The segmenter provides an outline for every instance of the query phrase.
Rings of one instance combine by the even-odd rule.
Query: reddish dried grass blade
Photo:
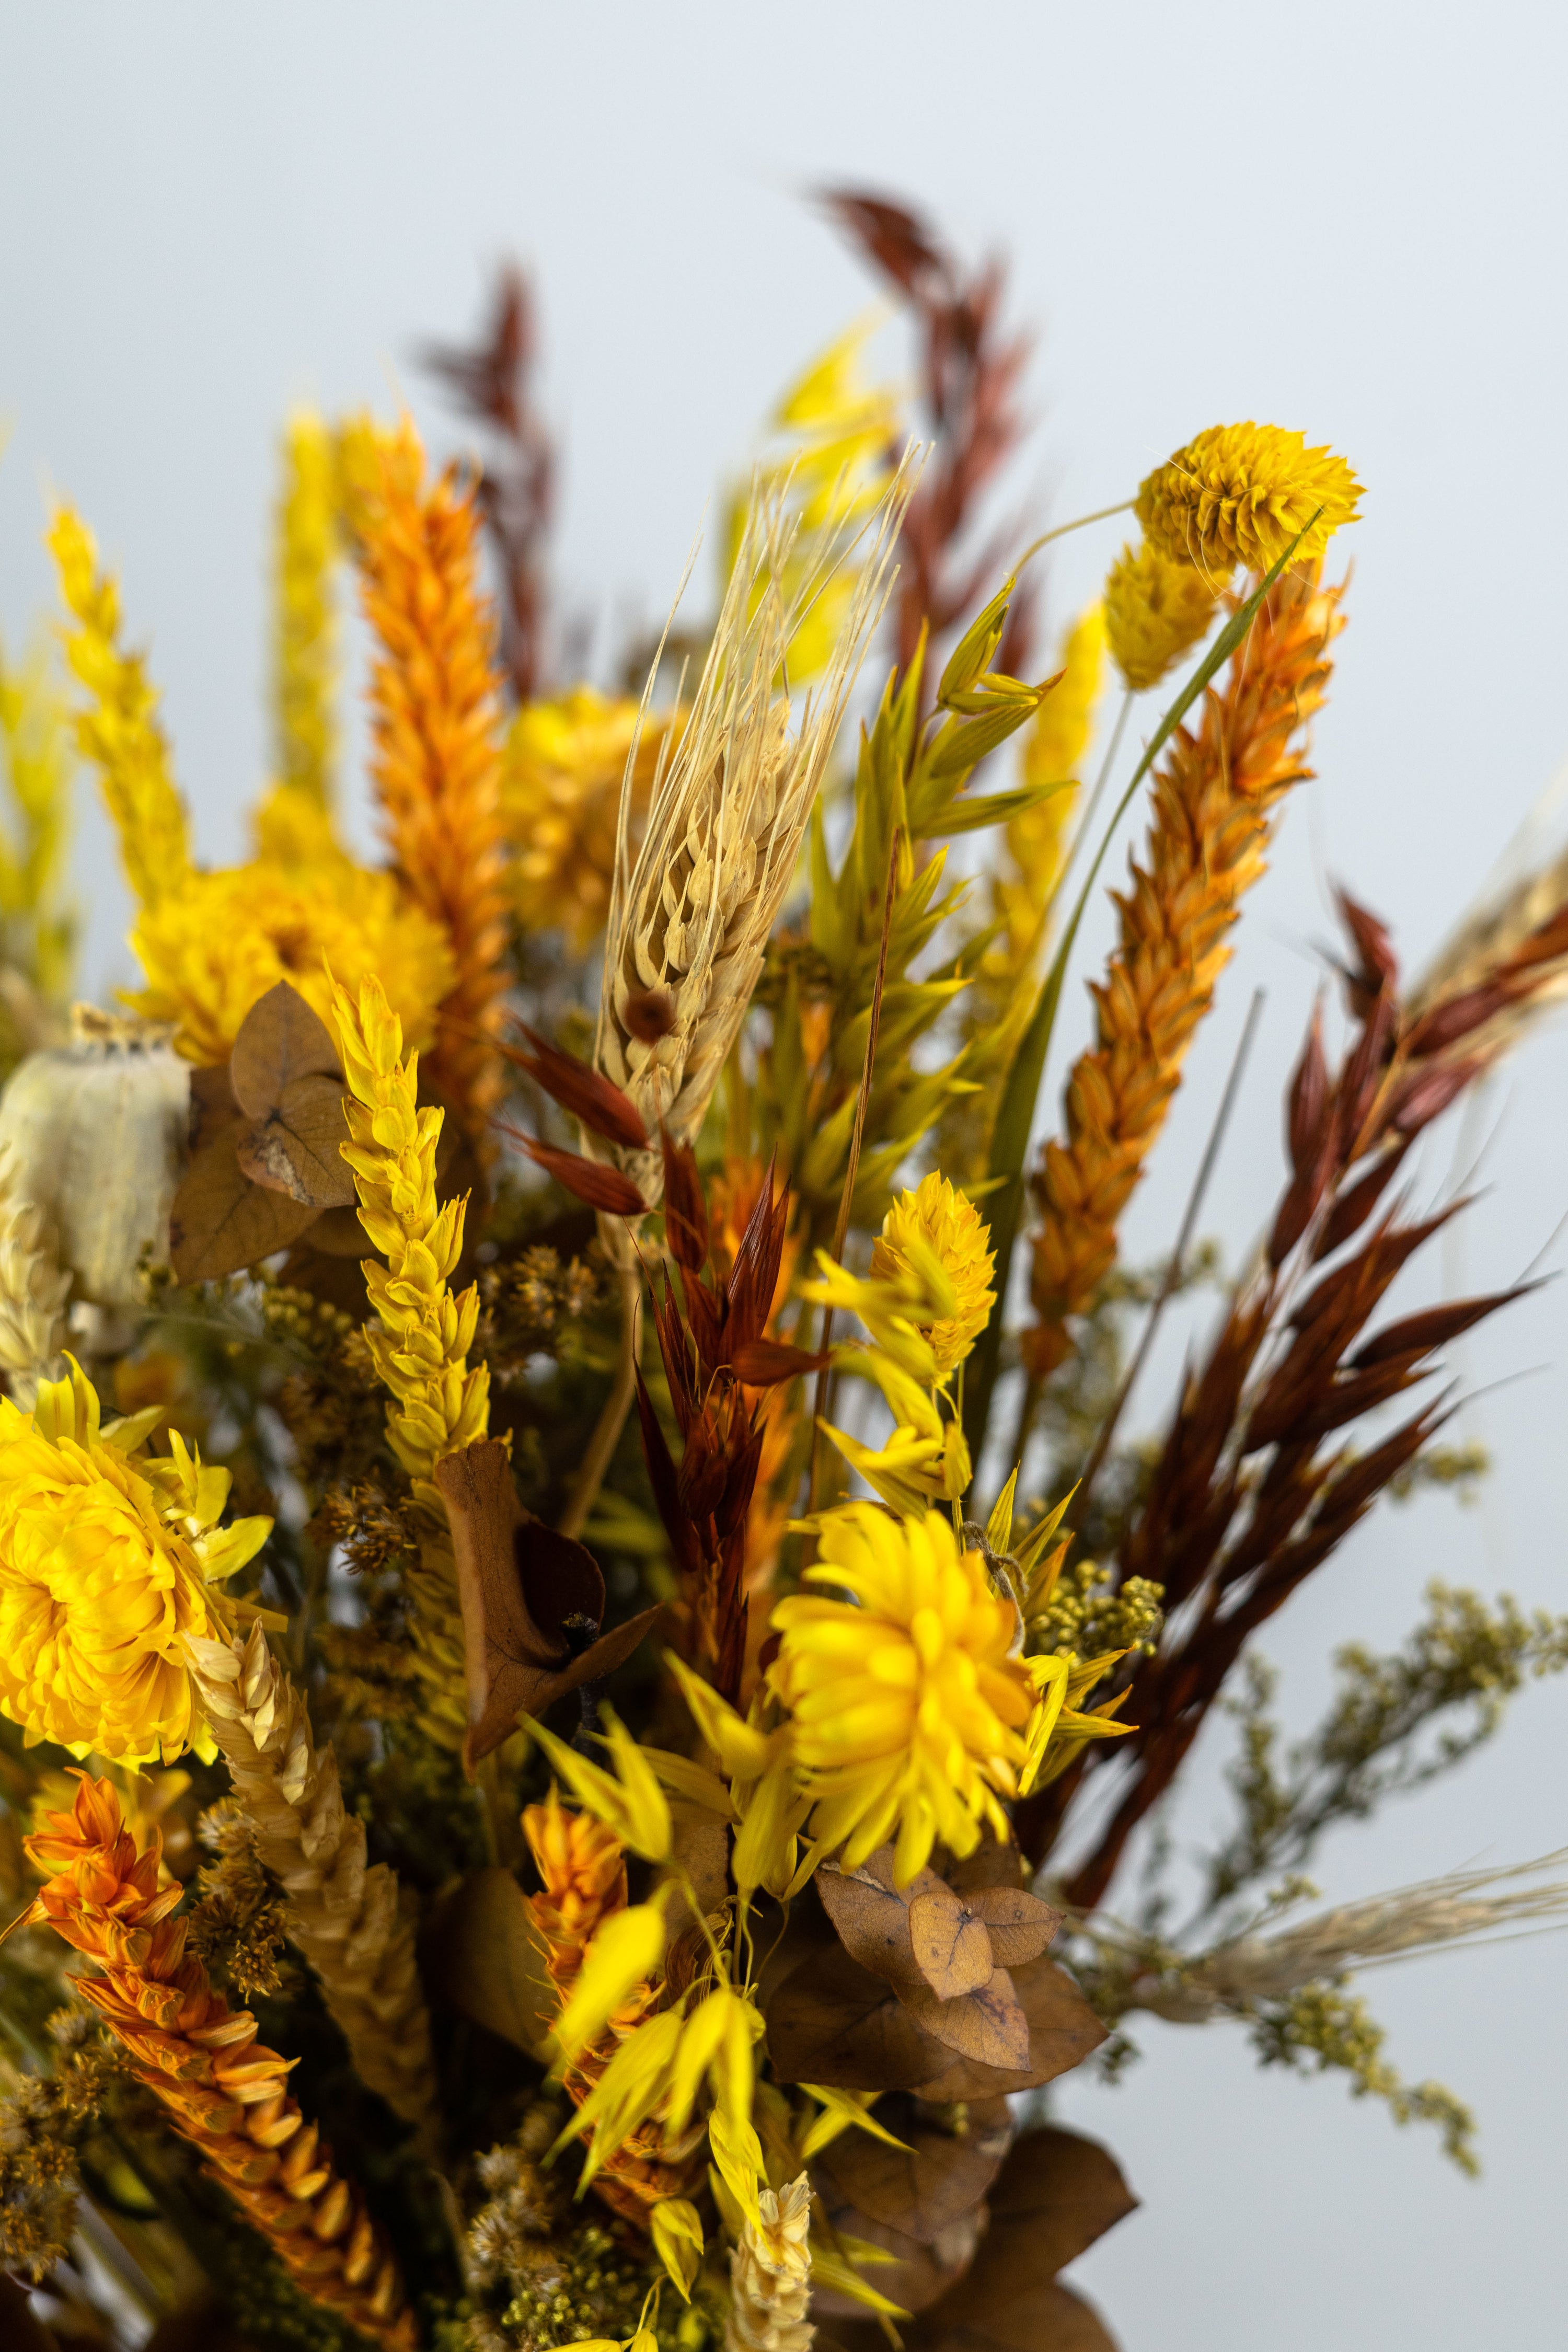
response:
[[[531,1076],[555,1101],[605,1139],[627,1150],[647,1150],[650,1141],[640,1114],[624,1092],[580,1059],[546,1040],[526,1024],[518,1023],[534,1050],[529,1055],[513,1046],[502,1047],[508,1058]]]
[[[526,1154],[574,1195],[596,1209],[624,1217],[644,1214],[645,1203],[637,1186],[617,1171],[526,1136],[508,1125],[502,1129]]]

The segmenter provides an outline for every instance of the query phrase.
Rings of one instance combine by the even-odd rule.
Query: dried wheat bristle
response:
[[[662,1123],[675,1142],[693,1141],[761,971],[768,936],[793,877],[812,806],[859,666],[890,591],[892,554],[918,469],[911,451],[856,540],[868,535],[871,546],[820,686],[806,697],[794,729],[786,678],[790,642],[848,547],[843,542],[797,583],[787,571],[798,524],[786,509],[787,482],[755,499],[682,738],[658,772],[641,848],[630,861],[630,795],[623,792],[596,1045],[597,1066],[635,1102],[651,1133]],[[662,1165],[656,1151],[617,1155],[651,1207],[661,1198]],[[667,996],[671,1016],[668,1029],[649,1040],[644,1011],[650,992]]]

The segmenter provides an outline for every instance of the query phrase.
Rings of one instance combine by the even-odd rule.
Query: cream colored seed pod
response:
[[[168,1262],[170,1207],[185,1162],[189,1113],[189,1068],[170,1045],[168,1028],[76,1007],[70,1045],[29,1054],[16,1069],[0,1101],[0,1145],[10,1145],[14,1192],[41,1212],[58,1237],[59,1265],[74,1277],[74,1297],[105,1307],[132,1307],[142,1303],[142,1266]]]

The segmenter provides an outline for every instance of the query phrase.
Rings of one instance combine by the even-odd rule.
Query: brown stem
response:
[[[639,1350],[641,1311],[640,1269],[635,1263],[619,1270],[622,1312],[621,1341],[613,1386],[594,1430],[564,1512],[558,1524],[561,1534],[574,1538],[580,1537],[611,1462],[633,1400]]]

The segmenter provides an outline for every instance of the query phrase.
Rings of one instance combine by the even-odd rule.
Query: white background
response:
[[[205,856],[233,858],[263,772],[263,562],[276,427],[291,398],[388,405],[397,384],[439,431],[410,359],[421,337],[468,330],[488,266],[515,249],[537,270],[564,468],[555,580],[569,609],[649,618],[668,596],[720,467],[743,463],[756,424],[792,372],[868,300],[868,281],[805,200],[822,181],[853,179],[919,200],[967,253],[1008,252],[1017,315],[1042,331],[1028,385],[1038,425],[1018,482],[1058,517],[1107,504],[1202,425],[1249,415],[1300,426],[1349,454],[1369,488],[1334,699],[1316,735],[1321,781],[1298,799],[1129,1237],[1135,1254],[1167,1244],[1253,984],[1269,991],[1263,1035],[1205,1223],[1240,1252],[1278,1185],[1279,1086],[1310,1003],[1331,876],[1388,918],[1413,964],[1437,940],[1565,752],[1563,16],[1541,6],[925,5],[85,5],[8,8],[0,39],[0,405],[16,427],[0,475],[0,615],[13,646],[49,589],[38,536],[47,484],[77,499],[122,573],[132,631],[148,637]],[[1304,2352],[1562,2342],[1565,1958],[1552,1938],[1386,1972],[1369,1982],[1398,2064],[1447,2080],[1481,2109],[1486,2178],[1474,2187],[1341,2085],[1261,2075],[1227,2030],[1148,2029],[1146,2061],[1117,2092],[1070,2083],[1062,2112],[1114,2142],[1145,2207],[1078,2268],[1131,2352]],[[1432,1573],[1568,1609],[1563,1292],[1546,1289],[1456,1355],[1469,1386],[1542,1367],[1470,1414],[1498,1465],[1477,1509],[1428,1501],[1378,1517],[1317,1579],[1269,1635],[1293,1721],[1312,1719],[1338,1640],[1398,1641]],[[1568,1686],[1528,1694],[1500,1742],[1455,1780],[1329,1846],[1317,1874],[1337,1898],[1483,1858],[1511,1861],[1563,1843]],[[1446,1273],[1471,1288],[1515,1276],[1568,1207],[1563,1037],[1549,1031],[1495,1090],[1490,1185]],[[81,824],[93,989],[128,978],[122,898],[102,824]],[[1113,526],[1062,548],[1049,583],[1058,621],[1094,590]],[[1223,1741],[1205,1747],[1180,1831],[1190,1843],[1218,1819]],[[1429,1189],[1448,1171],[1447,1131],[1422,1171]],[[1076,984],[1058,1068],[1085,1024]],[[1152,1420],[1175,1369],[1169,1360],[1142,1403]]]

